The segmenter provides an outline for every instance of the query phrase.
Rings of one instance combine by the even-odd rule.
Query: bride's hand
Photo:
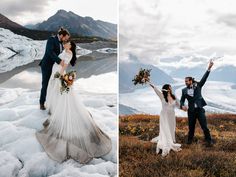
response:
[[[144,82],[150,82],[150,79],[146,77],[145,77],[141,80]]]
[[[60,64],[63,68],[64,64],[64,60],[61,60]]]

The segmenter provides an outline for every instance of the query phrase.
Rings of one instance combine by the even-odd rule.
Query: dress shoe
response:
[[[192,144],[193,140],[188,139],[186,143],[187,144],[189,145]]]
[[[42,104],[40,104],[40,109],[42,110],[46,110],[46,107]]]
[[[206,147],[213,147],[215,143],[212,139],[211,141],[207,141],[206,143]]]

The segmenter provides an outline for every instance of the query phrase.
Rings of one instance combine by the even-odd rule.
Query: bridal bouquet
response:
[[[70,88],[73,84],[74,80],[76,77],[76,71],[71,71],[67,73],[63,75],[62,76],[59,72],[55,73],[54,78],[56,78],[60,79],[61,83],[61,87],[60,89],[61,95],[64,92],[68,93],[70,89]]]
[[[139,74],[135,75],[134,79],[132,80],[134,83],[134,85],[141,84],[143,85],[144,84],[148,81],[150,80],[150,75],[151,69],[143,69],[141,68],[138,73]]]

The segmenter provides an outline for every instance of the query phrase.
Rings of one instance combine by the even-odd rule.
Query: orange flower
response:
[[[73,80],[70,81],[69,79],[67,82],[68,86],[71,86],[73,84]]]

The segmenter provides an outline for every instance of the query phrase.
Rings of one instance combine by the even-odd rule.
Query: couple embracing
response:
[[[42,86],[40,98],[40,109],[48,111],[48,116],[46,120],[43,124],[44,128],[36,133],[36,137],[43,148],[50,158],[56,161],[61,162],[71,158],[81,163],[87,163],[95,157],[100,157],[110,152],[112,147],[111,140],[95,123],[91,114],[86,108],[78,94],[74,90],[72,84],[67,92],[62,92],[62,82],[61,78],[65,76],[68,65],[75,66],[76,60],[76,44],[72,41],[69,40],[71,34],[65,29],[61,28],[56,36],[50,37],[47,42],[45,54],[40,63],[42,74]],[[59,75],[59,78],[54,76]]]
[[[204,108],[202,107],[206,106],[206,102],[202,96],[202,89],[210,73],[212,67],[214,63],[210,61],[207,71],[199,82],[197,82],[191,77],[185,77],[185,83],[186,87],[182,89],[182,95],[180,101],[178,101],[172,91],[171,85],[167,84],[164,85],[161,90],[149,82],[150,85],[154,90],[160,99],[162,104],[162,109],[160,115],[160,125],[159,129],[160,129],[158,137],[152,139],[151,142],[157,143],[156,150],[157,154],[161,151],[162,156],[166,156],[172,150],[177,152],[181,150],[181,144],[176,143],[175,136],[176,121],[175,116],[175,106],[184,111],[187,111],[188,115],[188,127],[189,127],[187,144],[192,144],[194,136],[196,120],[198,120],[203,131],[205,136],[206,146],[211,147],[213,144],[210,132],[207,126],[207,122]],[[189,101],[188,102],[188,106],[185,105],[185,100]]]

